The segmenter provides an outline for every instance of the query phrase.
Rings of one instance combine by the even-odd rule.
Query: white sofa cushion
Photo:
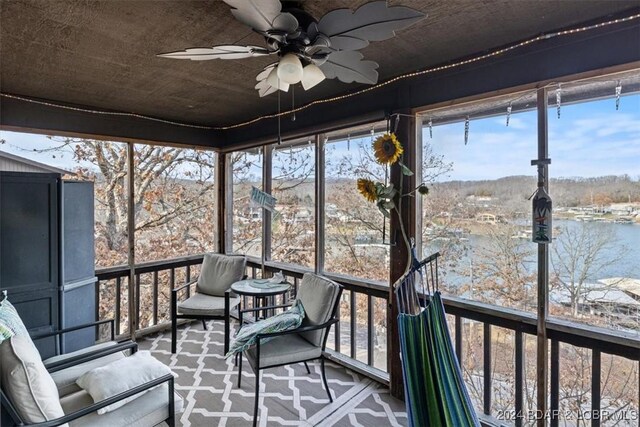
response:
[[[101,357],[101,358],[77,364],[67,368],[51,373],[51,376],[55,383],[61,398],[64,396],[80,391],[81,389],[76,383],[77,379],[84,374],[94,369],[115,361],[125,358],[126,354],[123,352],[117,352]],[[47,364],[48,359],[43,363]]]
[[[0,375],[3,389],[14,406],[22,419],[28,423],[34,423],[52,420],[65,415],[60,404],[58,391],[52,378],[46,369],[38,353],[28,336],[15,335],[11,338],[2,342],[0,346]]]
[[[133,355],[94,369],[84,374],[76,380],[77,385],[89,393],[96,403],[168,374],[172,374],[171,370],[165,365],[152,357],[148,351],[139,351]],[[147,390],[98,410],[98,414],[104,414],[114,410],[143,395]]]
[[[114,411],[99,416],[96,411],[70,422],[70,427],[146,427],[160,425],[168,416],[168,387],[166,383],[151,390],[132,402]],[[61,398],[61,403],[65,413],[75,412],[94,403],[90,395],[84,389]],[[183,400],[178,393],[174,393],[174,406],[176,415],[183,411]]]

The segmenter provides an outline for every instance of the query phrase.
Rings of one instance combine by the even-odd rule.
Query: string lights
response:
[[[247,126],[266,119],[280,118],[285,115],[294,115],[313,106],[340,101],[376,90],[399,81],[415,77],[460,67],[504,54],[527,46],[534,43],[553,38],[567,36],[594,30],[609,26],[640,19],[640,12],[626,17],[606,21],[595,24],[540,35],[524,41],[471,58],[414,72],[403,74],[377,84],[347,94],[316,100],[289,110],[260,116],[246,121],[224,126],[209,126],[189,124],[147,116],[135,113],[117,112],[75,107],[4,93],[0,93],[2,97],[13,99],[49,107],[98,115],[128,117],[135,118],[184,127],[209,130],[228,130]]]
[[[618,80],[617,84],[615,88],[615,102],[616,110],[619,110],[620,100],[622,89],[621,82]]]
[[[512,110],[512,101],[510,101],[507,108],[506,123],[507,128],[509,125],[510,118]]]

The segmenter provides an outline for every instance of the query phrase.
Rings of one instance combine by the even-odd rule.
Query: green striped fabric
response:
[[[25,326],[13,305],[5,297],[0,304],[0,342],[10,338],[15,335],[19,335],[29,337],[29,335]]]
[[[437,290],[424,308],[418,315],[400,314],[398,318],[403,375],[409,425],[417,427],[453,427],[480,426],[478,419],[465,386],[457,358],[454,352],[446,320],[444,308],[440,294]]]

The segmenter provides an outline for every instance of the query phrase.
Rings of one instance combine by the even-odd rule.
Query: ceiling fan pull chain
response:
[[[278,121],[278,139],[277,144],[281,146],[282,141],[281,136],[281,97],[280,90],[277,91],[278,97],[277,96],[278,103],[277,101],[278,107],[278,117],[277,115]]]
[[[291,119],[291,121],[295,122],[296,118],[295,107],[295,85],[291,85],[292,93],[292,106],[291,110],[293,111]]]

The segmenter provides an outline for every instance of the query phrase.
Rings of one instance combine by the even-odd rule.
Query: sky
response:
[[[640,180],[640,94],[621,98],[620,109],[616,112],[614,99],[561,106],[561,115],[558,119],[555,105],[550,107],[548,116],[550,171],[551,178],[584,177],[627,174]],[[535,176],[537,170],[529,162],[537,157],[537,133],[536,110],[511,115],[509,126],[506,126],[506,115],[482,119],[470,119],[468,143],[464,145],[464,122],[438,126],[434,122],[433,139],[429,138],[429,128],[423,128],[423,141],[432,144],[434,153],[444,155],[445,160],[453,163],[453,171],[441,180],[468,180],[491,179],[514,175],[526,175]]]
[[[549,108],[549,148],[551,160],[550,171],[551,178],[570,177],[588,177],[627,174],[636,179],[640,179],[640,93],[623,97],[620,103],[620,109],[616,111],[614,98],[584,103],[561,106],[561,115],[558,120],[555,104]],[[537,156],[536,111],[511,114],[509,126],[506,126],[506,115],[480,119],[470,118],[468,144],[464,145],[464,122],[437,126],[434,122],[432,140],[427,127],[423,128],[423,140],[432,147],[434,153],[444,155],[445,162],[453,162],[453,171],[439,180],[469,180],[492,179],[514,175],[535,175],[535,169],[529,162]],[[60,168],[73,169],[77,166],[70,152],[53,152],[37,153],[32,150],[53,147],[55,143],[45,136],[1,131],[0,138],[7,142],[0,145],[0,150],[9,152]],[[335,162],[343,156],[358,156],[358,142],[367,148],[372,138],[352,139],[348,145],[345,140],[337,143],[329,142],[326,154],[328,160]],[[256,168],[251,172],[260,177],[260,170]]]

